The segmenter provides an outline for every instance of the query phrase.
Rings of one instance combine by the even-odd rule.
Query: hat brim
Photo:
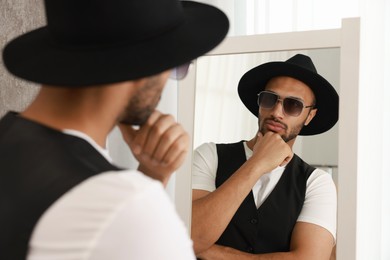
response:
[[[53,43],[50,37],[47,26],[34,30],[15,39],[6,46],[3,52],[3,58],[6,68],[13,74],[21,78],[34,82],[48,85],[74,87],[120,82],[144,77],[156,74],[192,60],[208,52],[220,43],[226,35],[230,24],[225,14],[217,8],[201,3],[182,1],[185,19],[181,25],[157,36],[138,43],[124,43],[114,46],[91,46],[81,49],[64,48]]]
[[[317,111],[316,115],[308,125],[303,127],[299,134],[303,136],[308,135],[316,135],[327,131],[333,127],[338,121],[339,99],[338,94],[330,83],[320,75],[302,67],[284,62],[270,62],[258,66],[246,72],[240,80],[238,88],[239,97],[252,114],[258,117],[259,108],[257,104],[257,95],[259,92],[264,90],[267,83],[271,78],[279,76],[288,76],[294,78],[303,82],[311,88],[316,98],[316,107]]]

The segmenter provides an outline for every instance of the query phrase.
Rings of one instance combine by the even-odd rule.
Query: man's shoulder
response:
[[[30,244],[31,252],[33,256],[47,255],[47,248],[51,248],[55,254],[62,254],[62,251],[56,251],[56,244],[64,245],[66,251],[80,255],[95,254],[102,252],[120,255],[124,245],[131,248],[125,251],[130,257],[133,251],[138,249],[134,247],[139,239],[139,234],[151,225],[148,220],[155,218],[156,214],[169,215],[163,220],[157,220],[158,224],[161,228],[164,221],[179,220],[174,211],[174,206],[170,201],[161,183],[146,176],[136,170],[125,170],[123,171],[113,171],[105,172],[87,179],[74,187],[57,200],[43,215],[36,226]],[[111,248],[118,248],[117,252],[110,252]],[[152,228],[155,233],[156,228]]]
[[[78,189],[82,192],[96,192],[96,195],[105,197],[108,196],[114,196],[119,198],[117,199],[122,199],[130,195],[138,195],[146,192],[151,189],[156,190],[163,190],[163,186],[160,182],[149,177],[136,170],[123,170],[119,171],[107,171],[91,177],[87,179],[74,188]]]
[[[126,170],[122,171],[109,171],[88,178],[73,187],[56,200],[46,211],[40,221],[45,223],[45,227],[50,227],[52,223],[57,223],[64,215],[73,221],[68,225],[78,225],[88,219],[96,222],[96,231],[100,228],[104,228],[104,223],[112,216],[118,214],[125,205],[137,205],[142,204],[146,206],[144,200],[148,205],[151,201],[155,201],[162,197],[166,196],[162,183],[152,179],[135,170]],[[58,227],[57,231],[63,229],[63,232],[71,232],[72,227]]]

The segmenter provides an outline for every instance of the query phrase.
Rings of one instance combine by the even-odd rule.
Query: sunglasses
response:
[[[283,99],[280,98],[280,96],[272,92],[267,91],[263,91],[258,94],[258,96],[257,103],[260,108],[265,109],[272,109],[278,102],[279,101],[282,103],[283,111],[286,115],[295,117],[299,116],[304,108],[312,108],[315,106],[313,105],[309,106],[305,106],[303,102],[300,100],[296,98],[292,97],[287,97]]]
[[[172,79],[176,80],[180,80],[184,78],[188,73],[190,66],[192,63],[193,62],[188,62],[184,64],[183,64],[172,69],[171,73],[169,77]]]

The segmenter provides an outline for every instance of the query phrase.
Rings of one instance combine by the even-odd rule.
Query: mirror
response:
[[[337,259],[355,259],[356,252],[357,198],[357,171],[358,159],[356,151],[357,147],[358,111],[358,94],[356,90],[359,83],[359,63],[360,23],[359,18],[343,19],[341,29],[320,30],[245,36],[228,37],[218,47],[195,62],[187,77],[178,84],[178,112],[177,116],[179,123],[183,125],[192,138],[192,145],[186,160],[181,168],[177,171],[175,187],[175,202],[178,213],[189,230],[191,225],[191,179],[192,151],[198,144],[208,140],[199,136],[198,127],[203,127],[197,124],[197,118],[202,112],[196,112],[196,102],[200,101],[195,88],[200,84],[201,78],[198,74],[201,69],[202,58],[237,56],[239,60],[248,55],[247,60],[255,59],[246,68],[242,67],[235,76],[223,74],[222,82],[231,81],[234,87],[231,99],[240,102],[236,94],[237,82],[244,72],[251,67],[263,62],[256,58],[263,55],[262,59],[269,60],[285,60],[295,52],[307,52],[312,58],[318,70],[326,78],[338,89],[340,99],[339,122],[327,135],[333,135],[332,139],[337,145],[325,145],[331,148],[326,156],[330,158],[329,165],[338,165],[337,171],[333,176],[338,188],[337,243]],[[316,153],[323,153],[322,149],[311,149],[312,146],[323,147],[323,140],[309,140],[316,137],[304,137],[300,144],[295,143],[295,150],[308,162],[315,164],[323,164]],[[237,136],[229,137],[235,140],[253,135],[254,122],[233,121],[233,124],[248,126],[248,133],[241,133]],[[315,56],[325,52],[332,53],[333,58],[324,57],[319,60],[330,61],[328,65],[321,63]],[[339,71],[338,75],[330,76],[323,66]],[[245,111],[245,107],[240,103],[231,107]],[[219,132],[216,137],[212,135],[211,141],[216,142],[220,141]],[[220,128],[205,125],[210,130]],[[271,55],[288,55],[284,57],[278,56],[268,57]],[[227,137],[221,141],[230,142]],[[325,134],[317,136],[325,138]],[[249,54],[254,54],[251,59]],[[312,141],[311,145],[305,144]],[[229,112],[229,108],[224,108]],[[205,73],[209,73],[206,69]]]

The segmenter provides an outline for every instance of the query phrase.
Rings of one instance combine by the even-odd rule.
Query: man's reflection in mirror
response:
[[[338,120],[338,95],[334,88],[325,78],[318,74],[310,57],[298,54],[285,61],[278,61],[262,64],[250,70],[243,75],[238,85],[238,93],[241,100],[251,113],[258,118],[258,130],[250,140],[242,140],[235,143],[204,143],[195,150],[193,162],[192,177],[193,200],[192,209],[192,237],[197,257],[201,259],[329,259],[336,240],[336,216],[337,204],[336,187],[329,173],[311,166],[293,153],[293,145],[298,135],[304,136],[321,134],[332,128]]]

